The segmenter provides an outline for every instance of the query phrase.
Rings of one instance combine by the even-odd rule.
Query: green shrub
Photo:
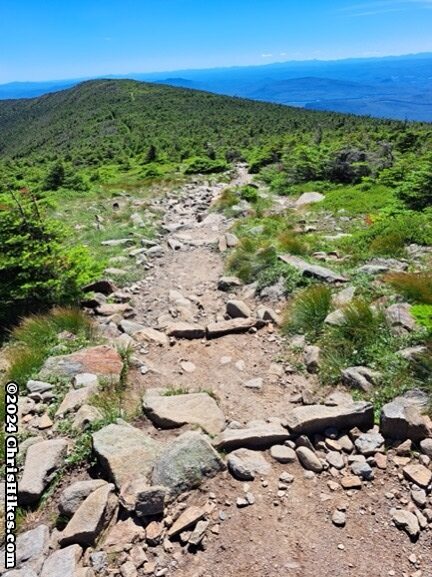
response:
[[[239,191],[240,197],[241,199],[251,203],[255,203],[257,202],[259,197],[257,188],[253,186],[249,185],[248,185],[241,187]]]
[[[395,191],[398,196],[410,209],[417,210],[422,210],[432,205],[432,156],[424,161],[416,163],[415,169],[411,171],[401,184]]]
[[[0,211],[0,324],[6,325],[15,322],[18,317],[56,304],[76,302],[80,295],[80,287],[97,276],[101,268],[90,256],[84,247],[67,248],[66,243],[66,230],[58,223],[45,217],[34,199],[22,193],[20,200],[14,196],[16,203]]]
[[[411,302],[432,305],[432,273],[428,272],[412,273],[405,273],[404,272],[387,274],[383,279],[394,288],[398,293]]]
[[[297,295],[294,300],[288,307],[284,315],[283,328],[284,332],[293,333],[301,333],[307,335],[309,338],[316,339],[323,330],[324,321],[330,311],[331,305],[331,291],[327,286],[321,285],[309,287]]]
[[[228,164],[223,160],[213,160],[209,158],[201,157],[193,157],[184,162],[184,174],[207,174],[225,172],[228,168]]]
[[[290,294],[295,288],[303,283],[303,278],[300,272],[293,267],[279,260],[278,259],[275,263],[259,272],[256,279],[258,291],[275,284],[282,278],[284,282],[285,291],[285,295]]]
[[[255,281],[257,276],[263,271],[274,265],[277,261],[277,255],[275,247],[269,242],[264,240],[256,239],[246,237],[242,239],[238,245],[227,259],[227,266],[229,270],[235,274],[242,280],[247,283]]]

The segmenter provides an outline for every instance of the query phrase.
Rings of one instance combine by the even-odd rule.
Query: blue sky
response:
[[[0,0],[0,83],[18,80],[43,80],[84,77],[115,73],[143,72],[236,65],[259,64],[285,60],[332,59],[356,56],[377,56],[432,51],[432,0],[363,0],[356,1],[322,0],[71,0]]]

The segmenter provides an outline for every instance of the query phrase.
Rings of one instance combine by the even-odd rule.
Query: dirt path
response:
[[[207,535],[204,550],[181,558],[175,574],[181,577],[278,577],[282,575],[309,577],[346,577],[355,575],[428,577],[432,574],[431,531],[423,531],[418,543],[412,544],[405,533],[397,530],[390,521],[390,510],[395,504],[409,502],[409,487],[399,483],[400,470],[392,461],[386,471],[376,470],[376,480],[359,491],[330,490],[328,482],[334,480],[328,471],[310,479],[299,465],[280,465],[267,456],[272,463],[272,473],[264,479],[258,478],[246,487],[226,473],[218,476],[186,499],[189,504],[202,504],[210,493],[218,506],[214,522],[221,526]],[[139,368],[131,373],[130,384],[137,401],[148,387],[172,387],[192,391],[205,390],[213,393],[229,421],[244,423],[251,420],[285,416],[295,395],[305,389],[316,390],[316,381],[301,374],[285,374],[283,358],[287,350],[280,336],[270,327],[254,334],[232,335],[212,341],[177,340],[170,348],[144,347],[136,352]],[[224,185],[186,187],[182,194],[164,199],[157,206],[165,210],[164,227],[167,232],[160,254],[153,259],[154,266],[144,280],[135,285],[132,305],[137,312],[135,320],[147,326],[162,329],[173,319],[204,324],[222,317],[226,301],[234,295],[219,291],[216,284],[223,273],[223,256],[218,249],[218,242],[232,224],[224,217],[209,209]],[[251,490],[255,498],[255,505],[243,509],[236,507],[236,498]],[[347,525],[338,529],[330,519],[337,507],[347,512]],[[296,478],[290,488],[279,493],[279,477],[286,470]],[[254,311],[259,304],[246,288],[235,292]],[[242,167],[232,184],[249,183],[249,176]],[[262,378],[262,388],[258,391],[244,385],[255,378]]]

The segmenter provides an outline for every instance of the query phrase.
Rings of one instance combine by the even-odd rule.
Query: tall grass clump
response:
[[[292,303],[286,310],[283,323],[283,330],[287,333],[299,333],[304,334],[313,340],[319,336],[323,329],[324,321],[330,311],[331,305],[331,292],[329,288],[323,285],[308,287],[298,294]]]
[[[247,283],[255,281],[258,274],[277,263],[277,255],[275,247],[269,241],[258,239],[254,239],[250,237],[244,237],[228,258],[227,263],[228,270],[234,273],[242,280]]]
[[[389,284],[400,294],[409,301],[412,302],[432,305],[432,273],[428,272],[410,273],[396,273],[387,274],[383,279]]]
[[[15,328],[11,331],[10,340],[7,351],[7,356],[10,364],[7,375],[7,379],[16,382],[20,387],[24,387],[27,381],[36,375],[47,357],[56,354],[66,354],[79,349],[96,340],[96,333],[92,322],[83,312],[76,308],[58,307],[48,313],[32,315],[26,318]]]

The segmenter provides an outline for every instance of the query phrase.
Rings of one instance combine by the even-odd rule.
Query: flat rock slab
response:
[[[178,534],[192,526],[202,519],[206,516],[206,510],[201,507],[191,506],[184,511],[170,528],[168,531],[168,536],[173,537]]]
[[[143,405],[144,413],[158,426],[164,428],[171,428],[180,427],[186,424],[194,424],[200,426],[203,430],[212,435],[216,435],[222,431],[225,425],[225,416],[213,398],[206,393],[196,393],[166,396],[162,395],[160,390],[152,389],[147,391],[143,399]]]
[[[253,328],[261,328],[266,323],[251,317],[247,318],[236,318],[226,321],[208,324],[206,331],[207,333],[207,338],[211,339],[225,336],[229,334],[237,334],[246,332]]]
[[[89,546],[93,545],[99,535],[107,525],[113,514],[117,504],[117,499],[113,493],[114,486],[110,484],[107,484],[95,490],[85,499],[71,519],[62,533],[59,537],[59,545],[64,546],[74,544],[78,544],[84,546]]]
[[[197,432],[186,432],[165,447],[156,460],[152,474],[152,484],[164,486],[169,489],[171,496],[176,496],[184,492],[198,487],[205,478],[213,477],[219,472],[225,469],[225,465],[206,437]]]
[[[420,464],[408,464],[403,470],[404,476],[410,481],[411,481],[420,487],[426,489],[432,481],[432,472],[424,466]]]
[[[313,277],[325,282],[332,283],[340,283],[347,282],[348,279],[340,274],[329,269],[318,265],[314,265],[298,257],[291,255],[280,255],[279,259],[295,268],[305,276]]]
[[[115,382],[119,381],[123,365],[122,359],[117,351],[113,348],[106,345],[93,347],[84,349],[69,355],[51,357],[46,360],[39,374],[40,379],[52,378],[56,377],[60,378],[71,379],[75,376],[81,373],[91,373],[96,375],[100,378],[106,378]]]
[[[83,550],[79,545],[72,545],[70,546],[56,551],[46,559],[42,569],[41,576],[39,577],[75,577],[79,562],[82,556]]]
[[[146,477],[151,471],[157,455],[161,448],[159,443],[137,428],[126,425],[111,424],[93,434],[93,448],[102,467],[119,489],[125,484],[139,477]]]
[[[75,389],[70,390],[65,396],[55,414],[55,418],[62,417],[69,413],[75,412],[85,404],[87,403],[90,398],[96,394],[98,389],[96,385],[91,385],[86,387]]]
[[[274,445],[281,443],[290,438],[290,435],[286,429],[280,425],[272,423],[264,423],[258,424],[242,429],[226,429],[215,439],[214,444],[217,449],[230,451],[241,448],[256,449],[267,449]]]
[[[373,404],[361,401],[342,405],[335,406],[317,405],[303,406],[294,408],[287,416],[285,424],[292,433],[300,435],[305,434],[307,435],[322,432],[326,429],[331,427],[339,430],[357,427],[366,430],[373,428],[374,418]]]
[[[155,344],[161,346],[165,346],[169,345],[169,338],[163,333],[153,328],[145,327],[138,331],[133,333],[134,340],[140,343],[148,343]]]
[[[253,480],[256,475],[267,475],[271,472],[272,468],[261,452],[241,448],[230,453],[227,461],[229,470],[233,476],[237,479],[245,481]]]
[[[27,451],[22,479],[19,483],[19,503],[22,505],[29,505],[37,502],[45,489],[54,477],[57,471],[61,466],[67,451],[68,444],[66,440],[62,439],[54,439],[40,442],[30,446]]]
[[[169,337],[173,337],[179,339],[189,339],[189,340],[205,338],[206,334],[204,326],[197,324],[182,322],[177,323],[170,323],[166,329],[166,333]]]

